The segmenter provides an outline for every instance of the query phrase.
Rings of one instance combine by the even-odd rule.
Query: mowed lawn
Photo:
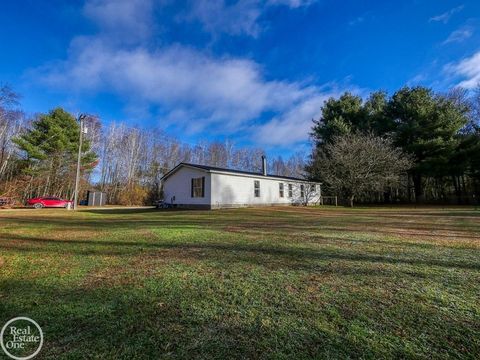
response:
[[[65,359],[131,359],[192,358],[215,359],[248,358],[302,359],[355,358],[455,358],[480,359],[480,211],[464,208],[323,208],[279,207],[270,208],[205,211],[111,210],[84,210],[76,213],[59,210],[0,210],[0,327],[11,318],[21,315],[31,317],[42,326],[45,336],[45,344],[38,358]]]

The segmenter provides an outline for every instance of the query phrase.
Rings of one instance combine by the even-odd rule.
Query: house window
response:
[[[305,194],[305,190],[304,192],[305,189],[303,184],[301,184],[300,187],[300,194],[301,198],[303,198]]]
[[[292,184],[288,184],[288,197],[291,198],[293,197],[293,186]]]
[[[260,197],[260,181],[258,180],[254,180],[254,196],[256,197]]]
[[[310,191],[311,193],[315,193],[316,191],[316,186],[315,184],[311,184],[310,187]]]
[[[283,198],[284,196],[284,185],[283,183],[279,183],[279,194],[280,198]]]
[[[200,177],[202,178],[192,178],[191,181],[191,197],[204,197],[205,181],[205,177]]]

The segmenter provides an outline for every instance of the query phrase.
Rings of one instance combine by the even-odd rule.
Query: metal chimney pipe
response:
[[[262,157],[262,172],[263,176],[267,176],[267,165],[266,158],[263,154]]]

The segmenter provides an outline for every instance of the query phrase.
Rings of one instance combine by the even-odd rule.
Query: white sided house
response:
[[[203,208],[208,209],[253,206],[290,205],[311,204],[318,203],[321,196],[320,183],[316,183],[297,178],[272,175],[266,175],[266,162],[263,158],[263,173],[257,173],[186,163],[181,163],[164,175],[163,180],[164,201],[172,206],[190,208]]]

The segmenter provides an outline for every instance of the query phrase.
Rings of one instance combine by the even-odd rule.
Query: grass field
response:
[[[190,358],[219,359],[242,358],[416,358],[420,359],[449,358],[480,359],[480,211],[462,208],[361,208],[357,209],[282,207],[207,211],[94,210],[75,213],[59,210],[0,210],[0,327],[11,318],[22,315],[31,317],[41,325],[45,334],[45,343],[38,358],[72,359],[89,358],[107,359]]]

